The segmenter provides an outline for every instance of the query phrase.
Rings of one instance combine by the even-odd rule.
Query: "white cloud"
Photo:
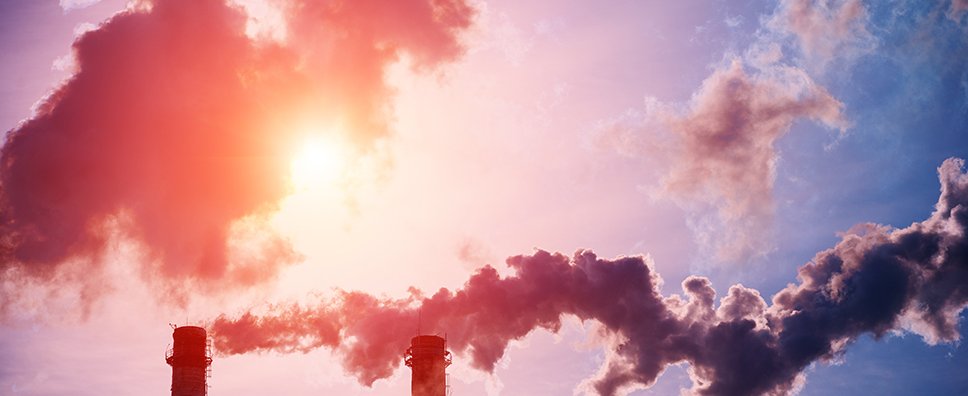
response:
[[[101,0],[60,0],[59,3],[64,12],[68,12],[74,10],[86,8],[99,2]]]

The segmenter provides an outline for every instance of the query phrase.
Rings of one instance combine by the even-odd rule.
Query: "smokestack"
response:
[[[419,335],[412,338],[410,347],[406,351],[404,359],[406,365],[412,369],[412,379],[411,384],[412,396],[447,396],[447,390],[445,368],[451,364],[452,360],[450,352],[446,350],[446,339],[435,335]]]
[[[212,362],[210,347],[205,329],[197,326],[175,327],[173,334],[173,347],[166,354],[166,361],[172,368],[171,396],[207,396],[207,378],[209,374],[209,368]]]

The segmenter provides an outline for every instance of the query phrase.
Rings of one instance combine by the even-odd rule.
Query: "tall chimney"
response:
[[[190,326],[183,326],[174,328],[173,337],[173,347],[166,354],[166,361],[172,368],[171,396],[206,396],[208,371],[212,361],[206,330],[202,327]]]
[[[452,360],[450,352],[446,350],[446,339],[435,335],[419,335],[411,339],[411,346],[407,349],[404,359],[406,365],[412,369],[412,376],[411,387],[413,396],[447,396],[447,390],[445,368],[451,364]]]

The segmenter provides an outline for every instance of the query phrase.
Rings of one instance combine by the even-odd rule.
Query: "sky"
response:
[[[606,1],[360,0],[7,0],[0,3],[0,229],[0,395],[170,394],[171,372],[163,357],[174,325],[204,325],[214,344],[210,395],[400,395],[409,393],[410,374],[402,355],[416,331],[446,335],[455,361],[447,370],[453,395],[731,395],[968,394],[968,353],[960,340],[968,325],[968,177],[962,160],[968,156],[968,3],[963,0]]]

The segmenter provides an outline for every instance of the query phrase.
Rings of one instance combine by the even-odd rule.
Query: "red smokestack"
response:
[[[172,368],[172,375],[171,396],[207,396],[207,384],[208,370],[212,362],[210,349],[205,328],[193,326],[176,327],[173,333],[174,347],[166,353],[166,361]]]
[[[412,369],[412,378],[411,387],[413,396],[447,396],[446,374],[444,369],[452,363],[450,352],[446,350],[446,340],[436,335],[419,335],[411,339],[411,347],[407,349],[404,359],[405,364]]]

